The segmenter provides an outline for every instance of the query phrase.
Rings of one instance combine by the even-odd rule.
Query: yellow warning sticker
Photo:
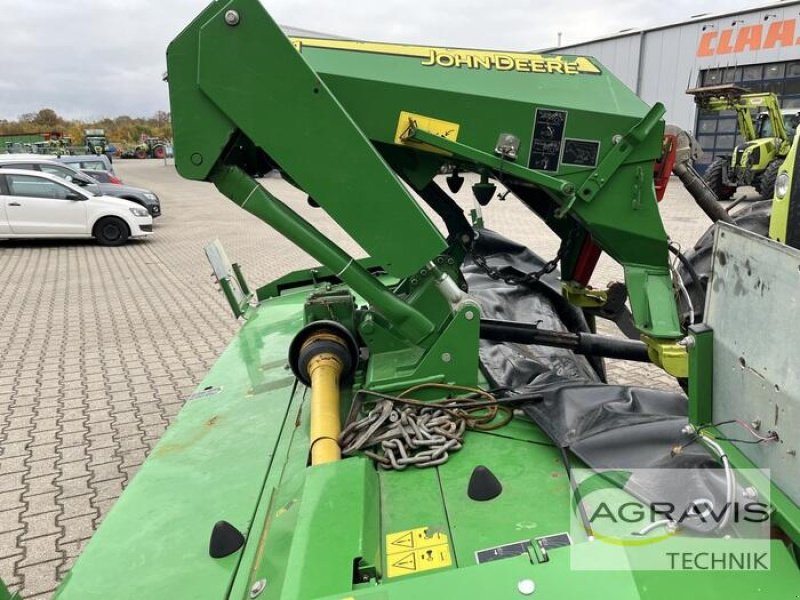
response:
[[[452,560],[447,535],[436,531],[423,527],[389,534],[386,537],[387,570],[387,577],[396,577],[451,566]]]
[[[459,124],[409,112],[401,111],[399,117],[394,140],[396,144],[406,145],[427,151],[449,155],[449,153],[430,145],[411,141],[406,139],[414,127],[424,131],[447,139],[453,141],[457,141],[460,126]]]

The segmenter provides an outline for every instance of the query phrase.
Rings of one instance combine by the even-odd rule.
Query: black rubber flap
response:
[[[209,548],[209,555],[213,558],[222,558],[230,555],[237,551],[244,545],[245,539],[242,533],[229,522],[223,520],[218,522],[214,525],[210,539]]]
[[[500,482],[491,470],[484,466],[480,465],[473,470],[468,486],[468,495],[470,499],[477,501],[486,501],[494,499],[502,493],[502,486]]]

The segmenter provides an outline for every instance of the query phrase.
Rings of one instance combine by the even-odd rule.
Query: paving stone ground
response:
[[[237,324],[211,278],[203,244],[218,237],[253,285],[315,262],[255,218],[231,204],[209,184],[185,181],[161,161],[119,161],[114,165],[127,183],[154,189],[162,199],[163,212],[150,239],[117,248],[102,248],[89,241],[40,241],[0,242],[0,365],[0,577],[31,600],[47,599],[179,409],[185,399],[236,332]],[[559,241],[517,201],[493,202],[484,212],[487,226],[528,245],[547,258],[555,254]],[[689,247],[710,224],[675,180],[661,206],[668,232],[684,247]],[[309,208],[304,196],[279,179],[269,179],[264,182],[324,233],[349,251],[360,255],[359,247],[320,211]],[[614,360],[608,369],[611,380],[671,388],[674,382],[656,368]],[[592,283],[599,286],[622,276],[620,267],[603,258]],[[468,181],[458,198],[465,207],[472,207]]]

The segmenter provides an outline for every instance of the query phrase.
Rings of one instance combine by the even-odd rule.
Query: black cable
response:
[[[770,441],[778,441],[773,438],[762,439],[754,440],[744,440],[733,438],[722,437],[718,436],[714,436],[714,439],[721,441],[734,442],[748,444],[759,444]]]
[[[677,247],[670,243],[668,246],[668,250],[677,257],[689,274],[693,284],[700,298],[704,298],[705,294],[699,276],[694,268],[685,256]]]

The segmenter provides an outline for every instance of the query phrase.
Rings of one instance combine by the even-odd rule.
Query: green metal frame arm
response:
[[[176,166],[183,177],[207,180],[215,165],[219,164],[237,131],[262,150],[309,195],[369,254],[379,260],[390,275],[407,277],[447,248],[444,238],[316,72],[305,61],[258,0],[233,0],[213,3],[171,44],[168,58],[172,112],[180,116],[175,122]],[[413,231],[413,244],[395,233]]]
[[[586,218],[587,211],[593,210],[588,202],[602,192],[609,198],[610,183],[638,146],[653,135],[665,112],[664,106],[658,102],[615,144],[602,161],[586,178],[577,192],[571,182],[532,170],[513,162],[430,132],[411,124],[406,139],[432,146],[466,160],[477,163],[495,171],[534,184],[551,193],[561,205],[555,214],[559,219],[573,209],[589,232],[598,233],[591,224],[597,225],[597,219]],[[683,336],[674,302],[672,283],[667,261],[666,236],[661,230],[653,233],[663,238],[663,246],[660,252],[664,263],[642,264],[622,260],[628,285],[633,316],[640,331],[655,338],[674,339]],[[637,167],[638,179],[631,189],[632,196],[631,209],[634,213],[641,211],[647,182],[645,175],[652,178],[652,172],[645,174],[642,167]],[[613,256],[614,245],[603,244],[602,236],[597,234],[597,241]],[[652,209],[656,215],[655,199],[651,191]],[[575,206],[577,197],[585,201]]]
[[[429,319],[388,290],[358,262],[266,190],[255,180],[238,167],[223,167],[212,173],[210,179],[222,193],[239,206],[262,220],[317,260],[328,267],[344,282],[371,304],[373,308],[385,316],[393,325],[401,336],[417,344],[434,331],[434,326]]]
[[[737,107],[734,109],[736,110],[738,126],[745,140],[749,141],[757,138],[757,135],[753,121],[748,108],[744,107]]]
[[[581,186],[577,194],[580,199],[589,203],[598,193],[641,142],[645,141],[660,121],[666,111],[665,107],[660,103],[656,103],[641,120],[625,135],[614,144],[597,168],[592,172]]]

